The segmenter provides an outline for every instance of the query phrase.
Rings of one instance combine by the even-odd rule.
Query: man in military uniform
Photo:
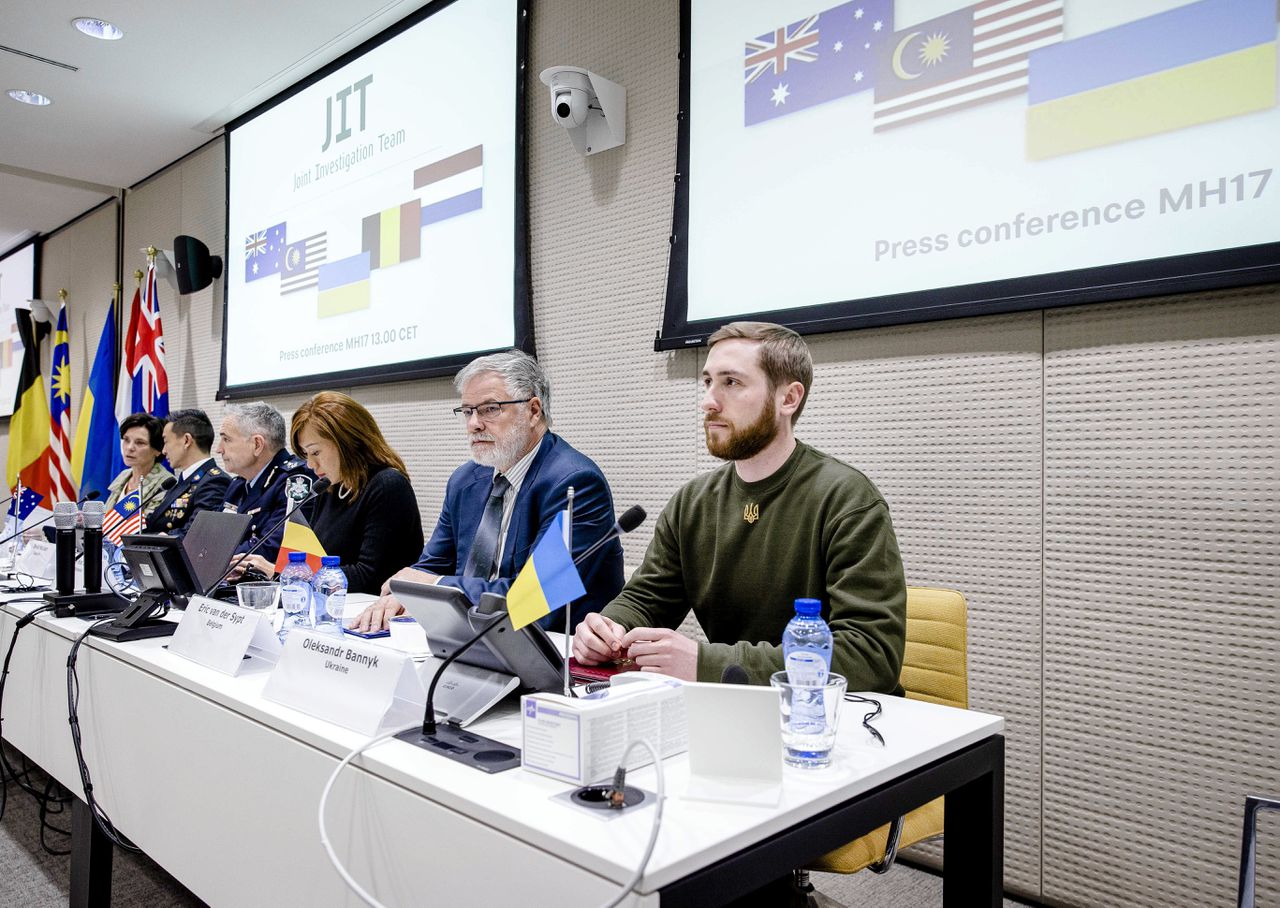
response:
[[[270,537],[254,552],[271,562],[275,560],[283,534],[282,518],[310,495],[315,477],[302,459],[291,455],[285,448],[286,434],[284,418],[275,408],[263,402],[228,405],[219,430],[216,451],[221,457],[226,471],[234,475],[225,495],[223,510],[251,515],[252,519],[245,539],[237,549],[237,555],[247,552],[270,530]],[[241,571],[235,571],[231,577],[236,578]]]
[[[231,476],[218,467],[210,452],[214,438],[213,426],[204,411],[196,408],[172,412],[163,428],[163,453],[179,479],[148,517],[145,524],[145,533],[163,533],[181,538],[185,535],[196,512],[202,510],[218,510],[222,508]]]

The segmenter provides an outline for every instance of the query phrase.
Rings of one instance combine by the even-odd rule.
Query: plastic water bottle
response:
[[[340,568],[340,558],[336,556],[322,556],[322,568],[316,574],[313,581],[315,612],[315,627],[317,631],[341,636],[348,582],[344,572]]]
[[[824,690],[830,670],[833,642],[832,633],[821,616],[821,602],[816,599],[803,598],[795,600],[795,614],[786,627],[782,638],[784,661],[789,683],[798,688],[793,697],[790,726],[792,736],[821,735],[825,729]]]
[[[285,615],[278,636],[283,643],[292,628],[312,628],[311,613],[313,572],[307,563],[305,552],[289,552],[288,563],[280,575],[281,599]]]

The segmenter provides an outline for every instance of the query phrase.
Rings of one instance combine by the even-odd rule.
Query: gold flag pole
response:
[[[64,287],[58,290],[58,294],[60,301],[65,304],[65,302],[68,296],[68,292]]]
[[[154,266],[155,260],[158,254],[158,249],[153,246],[148,246],[146,252],[148,260],[149,266]]]
[[[113,288],[113,303],[117,305],[121,302],[122,284],[119,282],[113,282],[112,286]]]
[[[134,274],[135,280],[138,287],[140,287],[144,275],[143,271],[139,269],[135,269]]]

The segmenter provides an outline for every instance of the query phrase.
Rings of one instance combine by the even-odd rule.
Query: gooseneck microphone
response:
[[[79,509],[75,501],[62,501],[55,504],[53,514],[55,529],[55,583],[58,594],[63,595],[71,594],[75,588],[76,538],[76,526]]]
[[[746,685],[750,683],[749,677],[745,669],[740,665],[736,663],[731,663],[725,666],[719,683],[726,684],[735,684]]]
[[[233,555],[230,564],[224,573],[200,594],[207,597],[223,582],[243,559],[254,553],[271,537],[273,533],[287,521],[293,511],[287,510],[285,515],[281,518],[265,533],[258,540],[253,546],[241,556]],[[313,484],[311,493],[296,505],[294,510],[307,504],[328,490],[332,484],[331,480],[326,477],[316,480]]]
[[[647,515],[645,510],[640,505],[634,505],[621,515],[610,530],[602,537],[592,544],[580,555],[573,559],[575,565],[580,564],[606,544],[616,538],[632,531],[644,521]]]
[[[84,582],[85,593],[101,593],[102,571],[102,528],[105,511],[105,503],[100,501],[90,501],[85,503],[81,511],[83,522]]]
[[[28,531],[44,525],[54,518],[55,514],[51,513],[48,516],[0,540],[0,545],[7,543]],[[85,502],[98,499],[101,493],[95,489],[79,501],[81,505]]]

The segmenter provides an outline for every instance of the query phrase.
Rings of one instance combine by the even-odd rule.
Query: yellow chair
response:
[[[907,697],[964,709],[968,707],[967,674],[967,610],[965,597],[955,590],[919,587],[907,587],[907,621],[904,657],[900,678]],[[943,834],[944,798],[938,798],[822,857],[809,866],[806,870],[849,874],[868,868],[883,874],[892,866],[897,849]]]

